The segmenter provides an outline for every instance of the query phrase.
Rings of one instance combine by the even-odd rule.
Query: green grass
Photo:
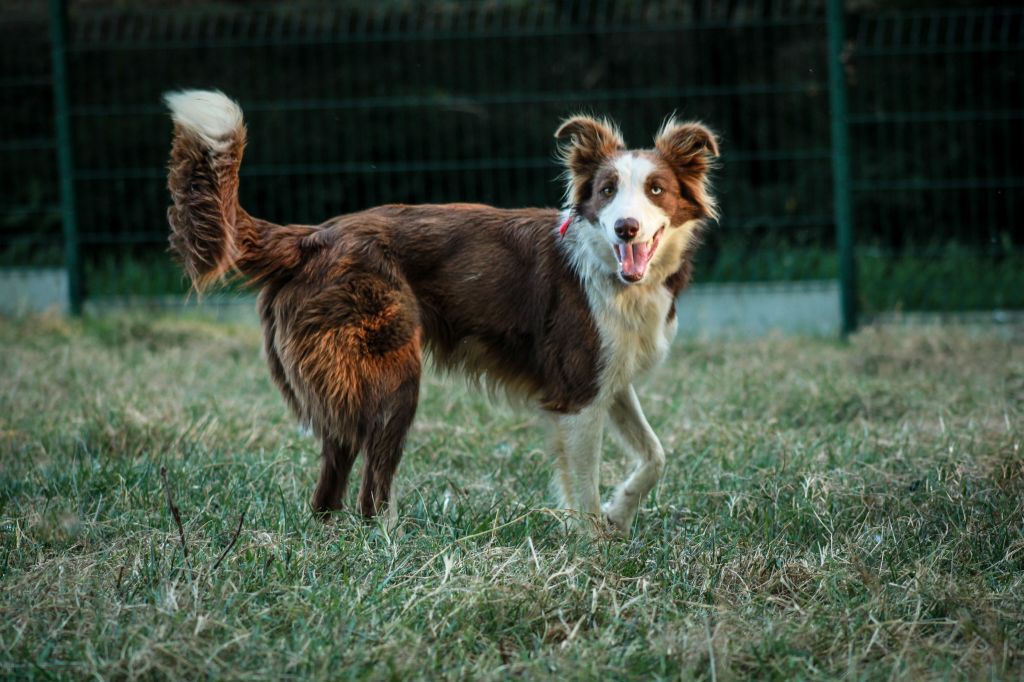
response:
[[[564,531],[564,514],[548,509],[551,462],[536,418],[488,403],[456,383],[430,379],[399,476],[400,522],[392,531],[343,514],[326,526],[312,521],[306,505],[316,473],[316,446],[297,432],[267,378],[255,329],[187,320],[114,318],[77,323],[41,318],[0,324],[0,674],[10,678],[148,677],[283,678],[676,678],[1021,678],[1024,672],[1024,347],[1020,335],[940,328],[864,330],[847,343],[788,339],[683,344],[640,394],[669,455],[665,479],[640,513],[631,541],[596,539]],[[184,524],[186,559],[160,479],[162,465]],[[623,470],[621,456],[608,444],[604,482],[610,485]]]

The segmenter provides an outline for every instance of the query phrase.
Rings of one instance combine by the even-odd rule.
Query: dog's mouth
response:
[[[620,275],[625,281],[633,283],[641,281],[644,277],[658,245],[665,228],[663,227],[658,230],[650,241],[644,242],[635,242],[624,244],[614,244],[613,248],[620,267]]]

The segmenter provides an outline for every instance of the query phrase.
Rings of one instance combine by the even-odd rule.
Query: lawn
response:
[[[266,376],[257,329],[159,317],[68,321],[54,317],[0,323],[0,676],[10,678],[474,678],[817,678],[952,677],[1018,679],[1024,674],[1024,342],[1021,330],[867,328],[848,341],[793,339],[684,343],[639,394],[669,454],[665,479],[640,513],[631,541],[593,538],[565,530],[565,515],[550,508],[549,481],[553,470],[536,417],[491,404],[456,381],[430,378],[399,476],[399,525],[390,530],[343,513],[324,526],[311,518],[307,505],[317,468],[315,443],[297,431]],[[624,465],[611,442],[607,445],[604,483],[612,484]],[[184,546],[168,498],[180,513]]]

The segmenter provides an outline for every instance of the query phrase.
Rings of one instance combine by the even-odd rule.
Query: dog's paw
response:
[[[633,520],[633,515],[626,513],[619,507],[614,506],[610,504],[604,504],[602,509],[606,530],[613,535],[621,537],[628,537],[630,532]]]

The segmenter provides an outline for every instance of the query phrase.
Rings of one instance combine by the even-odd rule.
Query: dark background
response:
[[[160,104],[160,93],[178,87],[219,88],[240,101],[249,121],[250,143],[243,169],[242,202],[251,213],[279,222],[310,222],[384,202],[479,201],[503,206],[558,205],[562,189],[554,159],[552,133],[561,118],[578,110],[607,115],[619,122],[630,145],[646,147],[666,114],[701,119],[721,133],[724,156],[716,181],[724,215],[700,256],[698,281],[816,280],[836,277],[825,11],[821,2],[352,2],[346,3],[74,2],[70,3],[69,67],[79,231],[87,297],[181,292],[186,284],[166,254],[164,171],[171,126]],[[849,2],[846,26],[852,177],[860,305],[867,314],[897,309],[958,310],[1024,307],[1024,229],[1021,225],[1024,11],[1010,3]],[[46,3],[7,1],[0,26],[0,264],[59,264],[62,260]]]

